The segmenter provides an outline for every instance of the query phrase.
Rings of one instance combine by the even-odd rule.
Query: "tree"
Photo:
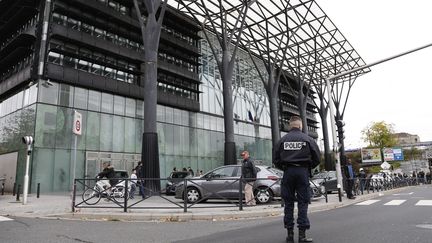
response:
[[[144,130],[142,142],[142,156],[144,176],[147,178],[160,178],[158,140],[156,117],[157,107],[157,65],[160,34],[168,0],[144,0],[140,1],[141,5],[138,2],[138,0],[133,1],[137,16],[140,25],[144,50],[144,62],[141,69],[145,72],[142,79],[144,90]],[[149,181],[146,186],[154,191],[159,191],[161,184],[157,181]],[[144,8],[146,15],[143,15],[142,8]]]
[[[382,121],[379,122],[372,122],[369,126],[362,130],[363,140],[369,144],[368,148],[369,147],[377,147],[381,149],[385,147],[391,147],[396,145],[396,141],[393,135],[394,133],[393,125]]]

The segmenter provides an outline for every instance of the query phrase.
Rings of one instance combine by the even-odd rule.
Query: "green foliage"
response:
[[[393,135],[394,133],[393,125],[392,124],[388,124],[383,121],[379,121],[381,122],[372,122],[369,126],[362,130],[363,140],[367,143],[369,144],[368,148],[372,148],[377,147],[383,149],[381,148],[388,147],[392,147],[396,145],[396,140]]]
[[[413,147],[409,149],[403,149],[404,159],[406,161],[414,160],[423,158],[422,157],[422,151],[415,147]]]

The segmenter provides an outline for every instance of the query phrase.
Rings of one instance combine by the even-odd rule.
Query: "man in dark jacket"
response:
[[[104,162],[103,165],[103,170],[96,176],[99,178],[106,178],[110,181],[109,182],[108,184],[105,179],[101,181],[104,185],[105,189],[109,187],[115,186],[118,182],[118,179],[115,178],[115,173],[114,169],[110,164],[109,162]]]
[[[246,204],[249,206],[253,206],[257,204],[256,203],[253,192],[253,188],[254,182],[256,179],[256,169],[254,168],[254,164],[252,160],[250,159],[248,151],[242,151],[241,155],[243,159],[242,164],[242,177],[245,183],[245,188],[244,186]]]
[[[310,170],[319,165],[320,161],[320,151],[315,141],[310,137],[302,132],[302,121],[300,117],[296,116],[292,116],[290,120],[290,130],[276,145],[273,149],[273,158],[275,166],[284,171],[282,182],[282,197],[285,202],[284,215],[284,225],[287,230],[288,235],[285,241],[294,243],[294,214],[294,203],[297,193],[298,209],[298,217],[297,222],[299,230],[299,242],[312,242],[313,240],[306,237],[305,231],[310,228],[310,223],[307,216],[308,206],[310,201],[309,186],[309,182]]]

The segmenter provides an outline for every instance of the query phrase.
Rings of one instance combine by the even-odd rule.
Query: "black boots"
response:
[[[299,242],[313,242],[313,239],[309,238],[306,237],[306,230],[304,229],[299,229]]]
[[[289,243],[294,243],[294,233],[293,229],[287,229],[287,235],[286,242]]]

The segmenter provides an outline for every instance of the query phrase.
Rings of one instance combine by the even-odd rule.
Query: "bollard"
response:
[[[73,189],[72,200],[72,212],[75,213],[75,209],[76,195],[76,187],[77,187],[76,183],[76,179],[74,179]]]
[[[4,183],[2,183],[1,195],[4,195]]]
[[[338,186],[338,192],[339,202],[342,202],[342,194],[340,186]]]
[[[16,192],[16,183],[14,183],[13,188],[13,196],[15,196]]]
[[[18,186],[16,194],[16,201],[20,201],[19,195],[20,196],[21,185],[18,185]]]
[[[40,196],[40,183],[38,183],[37,186],[37,198],[41,197]]]

